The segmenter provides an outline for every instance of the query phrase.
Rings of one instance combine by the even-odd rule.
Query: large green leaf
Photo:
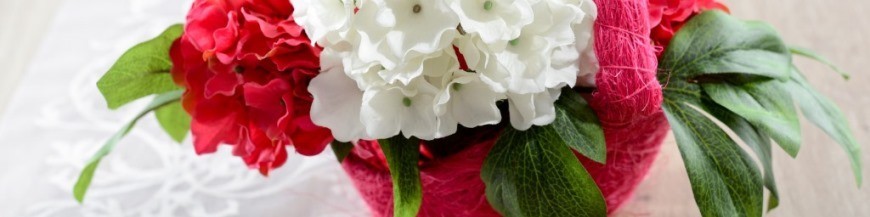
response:
[[[659,66],[668,73],[682,77],[692,77],[704,74],[731,73],[743,73],[783,79],[787,79],[791,61],[791,57],[787,47],[781,40],[775,31],[768,25],[758,22],[741,21],[717,10],[712,10],[693,17],[675,36],[665,52]]]
[[[606,159],[606,144],[603,130],[599,121],[595,113],[586,101],[576,92],[570,88],[564,88],[560,98],[556,103],[556,118],[553,124],[554,128],[561,139],[570,147],[587,157],[599,163],[605,163]]]
[[[762,23],[740,21],[722,12],[709,11],[694,17],[677,33],[661,59],[658,77],[660,83],[664,84],[664,109],[678,142],[691,182],[696,201],[704,216],[760,216],[763,208],[763,186],[769,189],[771,193],[768,210],[775,208],[779,202],[779,196],[772,170],[771,138],[793,157],[798,153],[800,146],[800,128],[794,103],[798,103],[806,116],[838,141],[848,152],[859,183],[861,182],[859,148],[851,135],[842,113],[831,103],[813,91],[805,81],[796,81],[797,72],[792,71],[791,52],[809,57],[830,65],[830,62],[813,53],[800,49],[788,49],[770,27]],[[705,111],[726,125],[755,152],[764,169],[763,180],[755,164],[722,128],[697,109]]]
[[[414,138],[407,139],[400,135],[392,138],[379,140],[380,147],[381,147],[388,163],[393,184],[394,208],[394,216],[399,217],[412,217],[416,216],[420,208],[422,201],[422,190],[419,170],[418,166],[420,141]]]
[[[677,34],[666,51],[660,63],[659,81],[664,84],[664,108],[675,135],[688,172],[696,202],[704,216],[761,216],[763,212],[763,190],[765,186],[771,190],[771,207],[778,205],[778,195],[771,167],[770,152],[770,138],[772,137],[791,153],[796,154],[799,146],[800,130],[790,97],[782,92],[776,84],[789,78],[791,57],[787,48],[773,29],[762,23],[740,21],[722,12],[710,11],[694,17]],[[723,129],[697,109],[703,109],[733,129],[756,153],[765,168],[765,174],[763,178],[756,164]],[[768,111],[769,107],[777,110]],[[768,122],[771,118],[776,122]]]
[[[858,185],[862,184],[863,178],[861,164],[861,148],[855,139],[843,113],[834,103],[813,89],[800,73],[796,72],[792,75],[787,87],[794,98],[797,102],[804,116],[815,125],[824,131],[846,150]]]
[[[169,91],[176,90],[180,88],[174,84],[172,77],[169,73],[172,67],[172,63],[169,53],[172,43],[181,36],[183,29],[182,25],[178,24],[170,27],[161,34],[155,38],[137,45],[124,53],[98,82],[97,85],[107,102],[109,108],[115,109],[137,99],[150,95],[164,93]]]
[[[779,195],[773,171],[773,166],[770,137],[759,129],[753,126],[745,119],[710,100],[704,100],[704,107],[706,111],[726,125],[743,140],[746,145],[750,147],[756,155],[763,167],[763,178],[764,186],[771,192],[768,202],[768,211],[777,207],[779,203]]]
[[[191,117],[184,109],[181,102],[178,101],[159,108],[154,112],[158,121],[163,130],[172,138],[179,143],[183,141],[190,129],[191,123]]]
[[[527,131],[518,131],[511,128],[506,129],[490,152],[485,161],[481,173],[482,179],[486,185],[486,195],[489,203],[503,215],[513,217],[550,217],[573,216],[606,216],[606,206],[603,196],[594,181],[570,149],[562,140],[552,125],[541,127],[533,127]]]
[[[91,158],[81,173],[73,189],[74,198],[81,203],[90,185],[96,170],[101,160],[111,152],[119,141],[128,134],[138,121],[148,113],[179,100],[183,92],[184,91],[174,91],[159,95],[141,112],[131,121],[125,125],[104,144]]]
[[[679,101],[666,100],[664,109],[677,141],[692,187],[696,202],[703,216],[761,216],[763,212],[763,191],[761,175],[752,160],[726,133],[704,115],[690,106]]]
[[[776,80],[757,82],[742,84],[718,83],[707,83],[702,85],[705,92],[718,104],[741,116],[773,138],[783,149],[793,157],[797,156],[801,142],[801,130],[796,110],[791,97],[784,87],[784,82]]]

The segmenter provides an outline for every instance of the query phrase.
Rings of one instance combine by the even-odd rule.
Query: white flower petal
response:
[[[566,45],[556,48],[551,55],[551,64],[548,70],[548,75],[544,77],[545,87],[550,88],[567,85],[573,87],[577,79],[579,69],[578,64],[579,53],[573,45]]]
[[[328,50],[322,53],[322,59],[321,63],[326,71],[311,80],[308,88],[314,99],[312,105],[310,113],[313,123],[330,129],[335,139],[339,141],[346,142],[354,141],[367,138],[364,127],[360,119],[360,108],[362,104],[362,100],[363,92],[358,89],[352,80],[343,74],[343,68],[337,55],[333,54]]]
[[[509,79],[510,75],[499,63],[495,56],[475,33],[456,39],[456,46],[463,55],[466,62],[470,70],[474,71],[479,74],[481,80],[497,92],[502,93],[507,92],[507,82]]]
[[[397,88],[373,88],[365,91],[363,98],[363,104],[360,117],[362,122],[365,126],[367,134],[375,138],[389,138],[393,136],[398,135],[401,130],[403,117],[405,108],[403,104],[404,94]]]
[[[581,53],[579,66],[580,70],[578,76],[579,85],[589,87],[595,87],[595,77],[600,68],[594,47],[594,33],[593,29],[594,21],[597,17],[597,7],[592,0],[581,0],[581,8],[585,13],[580,23],[574,26],[574,31],[576,39],[575,45],[577,49]]]
[[[471,128],[479,126],[496,124],[501,121],[501,115],[499,110],[496,105],[496,102],[505,98],[504,94],[497,93],[488,85],[481,81],[479,75],[460,71],[456,71],[452,77],[453,78],[441,91],[438,96],[435,111],[440,116],[449,117],[457,121],[464,126]]]
[[[318,42],[322,44],[332,44],[325,40],[329,34],[338,34],[341,32],[346,31],[350,24],[353,13],[355,8],[354,1],[343,1],[339,0],[333,1],[311,0],[295,0],[290,2],[294,8],[293,16],[295,21],[306,30],[306,33],[313,42]]]
[[[435,93],[434,87],[421,80],[417,80],[415,86],[403,87],[398,86],[376,87],[365,91],[362,104],[361,119],[369,135],[376,138],[389,138],[397,135],[401,132],[405,137],[416,137],[425,140],[429,140],[455,133],[455,124],[453,132],[447,132],[439,127],[448,127],[439,125],[439,119],[433,110]]]
[[[558,94],[553,94],[553,90],[544,92],[531,94],[508,94],[509,108],[511,123],[513,127],[519,130],[528,130],[532,125],[543,126],[552,123],[555,119],[555,110],[554,103],[558,97]],[[554,90],[559,91],[559,89]]]
[[[576,85],[593,85],[598,65],[594,50],[593,25],[597,12],[592,0],[382,0],[337,1],[294,0],[297,11],[294,15],[312,39],[325,47],[323,58],[325,72],[312,81],[316,107],[312,108],[318,123],[333,130],[340,139],[379,139],[402,135],[426,140],[448,136],[456,132],[458,125],[473,127],[499,123],[502,118],[496,102],[507,99],[511,123],[516,129],[525,130],[533,126],[550,124],[555,118],[554,102],[558,99],[561,88]],[[347,13],[350,5],[359,10],[355,14]],[[339,119],[350,119],[351,125],[346,125]],[[455,48],[464,59],[459,60]],[[460,63],[465,63],[466,68],[460,69]],[[325,108],[335,105],[342,108]]]
[[[451,3],[451,8],[456,11],[464,30],[468,33],[478,33],[483,41],[489,44],[505,44],[509,41],[519,36],[522,27],[531,23],[533,18],[532,10],[530,4],[527,0],[456,0]]]
[[[444,1],[416,0],[369,0],[368,4],[364,3],[360,7],[353,24],[362,37],[360,44],[360,52],[366,54],[359,57],[365,61],[379,61],[388,69],[392,69],[407,59],[423,55],[435,53],[449,46],[451,41],[459,34],[456,28],[459,23],[455,13],[448,7]]]

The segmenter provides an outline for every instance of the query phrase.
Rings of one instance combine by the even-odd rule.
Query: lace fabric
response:
[[[145,99],[114,111],[108,110],[95,84],[98,79],[127,48],[158,34],[170,24],[182,22],[191,1],[153,0],[91,0],[87,1],[67,1],[61,6],[54,23],[0,122],[0,146],[6,151],[0,152],[0,196],[0,216],[212,216],[216,217],[243,216],[368,216],[369,212],[334,156],[328,152],[315,157],[305,157],[292,153],[286,165],[266,178],[247,168],[242,161],[232,156],[229,149],[207,156],[196,156],[189,141],[179,146],[163,133],[150,114],[139,124],[102,163],[83,205],[79,205],[72,197],[72,187],[80,171],[91,156],[106,140],[147,103]]]

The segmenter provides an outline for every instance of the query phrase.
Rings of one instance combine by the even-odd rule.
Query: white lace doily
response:
[[[61,7],[56,20],[0,123],[0,207],[0,216],[113,216],[206,216],[213,217],[236,216],[368,216],[368,211],[330,151],[315,157],[304,157],[292,153],[286,165],[266,178],[247,168],[241,160],[231,156],[228,149],[222,149],[216,154],[196,157],[189,141],[184,144],[176,144],[159,129],[152,116],[147,116],[100,166],[83,205],[79,205],[72,197],[72,187],[82,167],[98,147],[145,105],[143,101],[126,106],[116,112],[108,110],[94,83],[123,51],[135,44],[158,34],[170,24],[182,22],[191,1],[153,0],[89,0],[85,1],[68,1]]]

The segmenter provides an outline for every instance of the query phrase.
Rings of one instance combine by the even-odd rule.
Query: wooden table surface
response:
[[[750,0],[727,0],[733,13],[741,18],[767,21],[779,30],[788,43],[811,48],[824,55],[852,74],[852,79],[847,82],[823,66],[804,59],[798,60],[798,65],[807,73],[811,83],[842,107],[859,141],[865,145],[863,158],[870,163],[870,148],[866,146],[870,140],[870,79],[867,72],[870,62],[870,0],[770,0],[766,1]],[[768,214],[771,216],[870,216],[870,187],[856,188],[845,153],[822,132],[804,121],[804,145],[797,159],[792,159],[781,151],[774,151],[776,176],[781,196],[781,206]],[[35,50],[49,25],[58,0],[0,0],[0,63],[5,69],[0,74],[0,114],[13,91],[20,75],[29,65]],[[640,187],[634,200],[628,203],[616,216],[700,216],[693,201],[689,182],[673,138],[669,137],[648,179]],[[864,173],[870,178],[870,164],[865,162]]]

